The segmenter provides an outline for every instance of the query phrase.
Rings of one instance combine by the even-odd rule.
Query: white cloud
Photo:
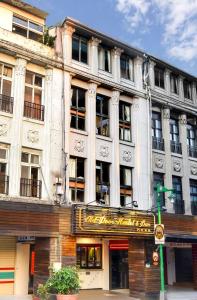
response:
[[[154,21],[154,26],[161,25],[163,30],[162,37],[163,42],[169,55],[184,61],[190,61],[197,57],[197,0],[116,0],[116,9],[124,15],[125,19],[132,30],[136,30],[140,26],[141,33],[143,33],[145,27],[153,25],[153,19]]]

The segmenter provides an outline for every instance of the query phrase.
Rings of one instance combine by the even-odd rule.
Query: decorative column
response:
[[[150,122],[148,121],[149,115],[149,104],[147,100],[143,98],[139,98],[135,97],[133,103],[131,112],[132,126],[132,130],[133,142],[135,145],[135,166],[133,172],[133,200],[138,202],[138,209],[143,210],[148,210],[151,206],[149,195],[149,180],[150,176],[149,171],[149,162],[150,158],[148,148],[149,147],[150,129],[147,125]]]
[[[165,154],[165,162],[166,168],[165,172],[164,185],[168,188],[172,188],[172,179],[171,160],[171,151],[170,132],[170,109],[167,107],[163,109],[162,114],[163,136],[164,140]],[[168,197],[167,193],[165,193],[165,204],[168,212],[173,212],[173,208],[172,205],[169,200]]]
[[[180,75],[179,76],[178,87],[179,91],[178,89],[179,93],[179,100],[183,101],[184,100],[184,96],[183,83],[184,77]]]
[[[91,70],[94,75],[98,75],[98,47],[101,42],[102,41],[97,38],[92,37],[90,41],[90,45],[91,49],[90,54],[90,64]]]
[[[96,96],[97,84],[93,82],[91,82],[88,89],[86,103],[86,120],[88,136],[87,151],[87,155],[88,159],[86,160],[85,169],[86,178],[85,179],[86,184],[85,197],[85,202],[87,203],[95,200],[96,198]],[[96,204],[95,202],[91,204]]]
[[[52,199],[51,190],[52,185],[50,172],[51,168],[51,163],[50,165],[51,159],[51,134],[52,112],[52,90],[53,74],[53,70],[49,68],[47,70],[46,68],[45,85],[45,91],[44,89],[45,95],[44,94],[45,103],[45,107],[44,138],[43,157],[42,164],[42,168],[43,178],[42,183],[43,181],[42,188],[42,198],[48,200]]]
[[[155,87],[155,77],[154,68],[156,64],[155,62],[151,61],[150,62],[149,67],[149,71],[150,83],[151,89],[154,89]]]
[[[165,89],[167,93],[167,95],[170,95],[171,94],[170,79],[170,75],[171,71],[169,69],[165,69]]]
[[[112,160],[110,176],[110,180],[111,184],[110,189],[110,202],[111,206],[118,207],[120,206],[120,168],[119,147],[119,102],[120,92],[118,91],[113,91],[112,93],[112,97],[110,103],[110,136],[112,139]]]
[[[66,24],[64,25],[63,38],[63,53],[64,63],[68,65],[70,65],[72,60],[72,36],[75,31],[75,29],[71,26]]]
[[[143,58],[138,56],[134,59],[134,79],[135,85],[138,90],[142,90],[143,89],[143,85],[142,70]]]
[[[112,71],[113,77],[115,82],[120,83],[120,75],[121,77],[120,70],[120,58],[121,54],[123,51],[122,49],[115,47],[112,51]]]
[[[197,88],[196,82],[192,82],[192,98],[195,105],[197,104],[197,92],[196,88]]]
[[[182,193],[183,199],[185,203],[185,214],[191,214],[191,208],[190,195],[189,176],[189,162],[188,157],[187,138],[187,118],[186,114],[182,114],[179,119],[180,126],[180,141],[182,145],[183,166],[182,188]]]
[[[14,77],[14,93],[13,91],[14,101],[13,114],[11,134],[12,139],[11,143],[10,152],[10,157],[9,180],[10,178],[9,185],[9,192],[10,196],[19,196],[20,187],[21,167],[21,156],[22,134],[22,125],[24,106],[25,79],[26,66],[27,62],[24,58],[18,57],[16,63]]]

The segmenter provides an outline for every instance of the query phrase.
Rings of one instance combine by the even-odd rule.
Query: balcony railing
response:
[[[26,197],[30,197],[41,198],[41,194],[42,182],[39,180],[29,179],[25,178],[21,178],[20,181],[20,195]]]
[[[164,151],[164,139],[162,138],[152,137],[152,148],[158,150]]]
[[[182,154],[182,148],[181,143],[173,141],[171,141],[171,152],[173,153]]]
[[[25,101],[24,104],[24,116],[28,118],[44,121],[44,106],[42,105],[29,102]]]
[[[175,200],[174,204],[174,208],[175,214],[184,214],[185,212],[185,207],[184,200]]]
[[[13,100],[14,98],[12,97],[0,94],[0,111],[1,111],[9,113],[13,113]]]
[[[4,175],[0,175],[0,194],[8,194],[9,186],[9,176]]]
[[[197,158],[197,147],[188,146],[188,153],[189,157]]]
[[[191,211],[192,215],[197,215],[197,201],[191,201]]]

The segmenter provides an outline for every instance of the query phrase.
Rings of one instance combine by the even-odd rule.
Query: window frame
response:
[[[182,201],[183,201],[183,197],[182,182],[182,177],[174,176],[172,176],[172,185],[174,190],[175,198],[175,199],[177,202]],[[177,186],[181,187],[180,188],[180,191],[177,190]]]
[[[162,119],[161,114],[160,112],[152,111],[152,137],[159,139],[162,139],[163,138],[162,125]],[[159,118],[154,118],[154,116],[159,116]],[[159,128],[157,122],[160,123],[160,127]],[[157,133],[157,132],[160,133],[158,137],[156,133]]]
[[[170,141],[177,143],[180,143],[179,126],[179,123],[177,119],[173,118],[170,118]],[[175,129],[175,127],[177,129],[177,133]],[[172,123],[173,121],[173,125]]]
[[[183,82],[183,90],[184,98],[189,100],[193,100],[192,89],[192,82],[188,81],[190,80],[184,79]]]
[[[170,89],[171,93],[178,95],[179,95],[179,79],[177,75],[173,73],[170,73]]]
[[[80,269],[102,269],[103,260],[102,245],[102,244],[97,243],[95,244],[78,244],[76,245],[76,249],[77,267],[78,265]],[[90,267],[89,264],[88,255],[89,257],[88,248],[94,248],[94,265]],[[86,250],[86,260],[85,258],[86,265],[84,266],[82,266],[81,259],[82,256],[81,251],[78,252],[78,247],[79,248],[85,248]],[[100,266],[96,266],[96,261],[95,248],[98,247],[100,248],[101,259],[100,262]],[[79,253],[80,256],[78,258],[78,253]]]
[[[7,64],[5,64],[1,62],[0,63],[1,67],[2,65],[2,70],[0,74],[0,83],[1,81],[0,88],[0,94],[8,97],[12,97],[12,94],[13,90],[12,92],[13,83],[12,85],[13,79],[13,67]],[[3,94],[3,86],[4,80],[6,80],[10,82],[11,82],[11,84],[10,95]],[[11,77],[9,77],[5,75],[4,74],[4,68],[6,68],[6,67],[11,69],[12,70],[12,74]]]
[[[79,62],[87,65],[88,63],[88,39],[82,36],[75,34],[73,34],[72,38],[72,60],[77,61]],[[74,54],[73,53],[74,53],[74,49],[73,45],[74,39],[77,40],[78,40],[79,47],[78,48],[78,55],[79,59],[77,59],[73,58]],[[86,60],[84,61],[82,61],[82,45],[83,41],[86,45]]]
[[[156,65],[154,69],[155,81],[155,86],[161,88],[161,89],[165,89],[165,70],[162,68],[157,66]],[[158,76],[155,75],[158,74]]]
[[[77,203],[84,203],[85,199],[85,159],[81,157],[74,156],[70,156],[69,163],[69,186],[70,198],[72,202]],[[81,161],[83,164],[83,171],[84,175],[83,178],[77,177],[78,161]],[[75,177],[71,177],[70,174],[71,160],[75,160]],[[83,192],[83,201],[77,201],[77,195],[78,191]],[[72,194],[74,191],[75,198],[73,201]]]
[[[131,104],[128,103],[123,101],[120,101],[119,103],[119,140],[129,142],[133,141],[132,140],[131,123]],[[125,107],[129,107],[129,111],[130,121],[126,121],[125,118]],[[128,130],[129,128],[130,135],[130,139],[126,139],[125,136],[125,131]],[[123,130],[123,138],[121,138],[121,130]],[[122,110],[122,118],[120,118],[120,111]],[[122,107],[122,109],[120,109],[121,105]]]
[[[106,205],[107,204],[105,201],[105,196],[108,196],[108,202],[110,202],[110,163],[105,162],[97,160],[96,161],[96,183],[95,181],[96,187],[96,202],[103,203],[104,201]],[[104,181],[103,178],[104,170],[104,166],[108,168],[108,181]],[[106,186],[107,188],[107,192],[103,191],[102,190],[102,186]],[[99,179],[98,181],[97,179],[97,170],[100,170]],[[97,196],[100,195],[98,200],[97,201]],[[100,190],[97,190],[98,187],[100,187]]]
[[[128,55],[122,54],[121,53],[120,60],[120,71],[121,79],[125,79],[127,80],[134,81],[134,72],[133,59],[131,59]],[[131,68],[131,64],[132,66],[132,71]]]
[[[109,105],[109,97],[106,96],[101,94],[96,94],[96,135],[104,136],[109,137],[110,137],[110,122]],[[108,114],[103,113],[103,112],[105,105],[105,100],[107,104],[107,106]],[[99,127],[97,127],[97,119],[99,119],[101,124],[101,126]],[[102,124],[103,121],[107,121],[106,126]],[[99,112],[97,111],[98,105],[99,107]],[[99,97],[102,99],[98,100],[98,98]],[[100,129],[100,134],[99,132]],[[106,131],[106,134],[104,134],[105,133]],[[99,102],[99,105],[98,104]],[[103,134],[102,133],[103,131]]]
[[[124,207],[129,204],[132,204],[133,189],[132,188],[132,168],[126,166],[120,165],[120,206],[123,207]],[[130,171],[131,181],[130,185],[122,184],[121,181],[121,174],[123,172],[124,181],[125,183],[125,178],[126,176],[125,171],[128,170]],[[127,199],[130,198],[129,200]],[[122,169],[122,172],[121,171]]]
[[[72,86],[72,90],[73,90],[72,94],[70,110],[71,118],[71,123],[70,127],[75,129],[85,131],[86,129],[86,90],[78,87]],[[83,91],[84,93],[84,107],[80,107],[79,104],[79,91]],[[75,102],[76,100],[76,106],[72,105],[72,101],[74,96],[74,89],[76,92],[76,97]],[[79,119],[82,119],[84,123],[84,128],[79,128]],[[72,118],[74,118],[76,127],[72,127]]]

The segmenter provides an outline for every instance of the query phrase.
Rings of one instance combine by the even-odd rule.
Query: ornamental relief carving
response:
[[[18,76],[25,76],[26,71],[26,67],[22,65],[19,65],[15,67],[15,74]]]
[[[100,151],[99,152],[100,156],[104,157],[105,158],[109,156],[109,147],[107,146],[101,145],[100,147]]]
[[[163,158],[159,157],[155,157],[155,164],[156,168],[162,169],[164,166],[164,162]]]
[[[191,170],[190,168],[191,171],[192,176],[193,175],[197,175],[197,166],[195,165],[191,165]]]
[[[6,136],[8,131],[8,124],[6,123],[0,123],[0,136]]]
[[[123,153],[122,157],[123,161],[127,162],[131,162],[132,160],[132,155],[131,151],[128,151],[124,150]]]
[[[84,141],[79,139],[75,139],[75,140],[74,144],[75,142],[74,150],[76,150],[78,152],[84,152],[85,146],[85,142]]]
[[[179,161],[174,161],[173,163],[173,167],[174,171],[179,172],[181,171],[181,162]]]
[[[185,125],[187,124],[187,119],[186,115],[183,115],[179,116],[179,118],[180,124]]]
[[[39,131],[31,130],[30,129],[27,133],[27,140],[32,143],[38,143],[39,141]]]

